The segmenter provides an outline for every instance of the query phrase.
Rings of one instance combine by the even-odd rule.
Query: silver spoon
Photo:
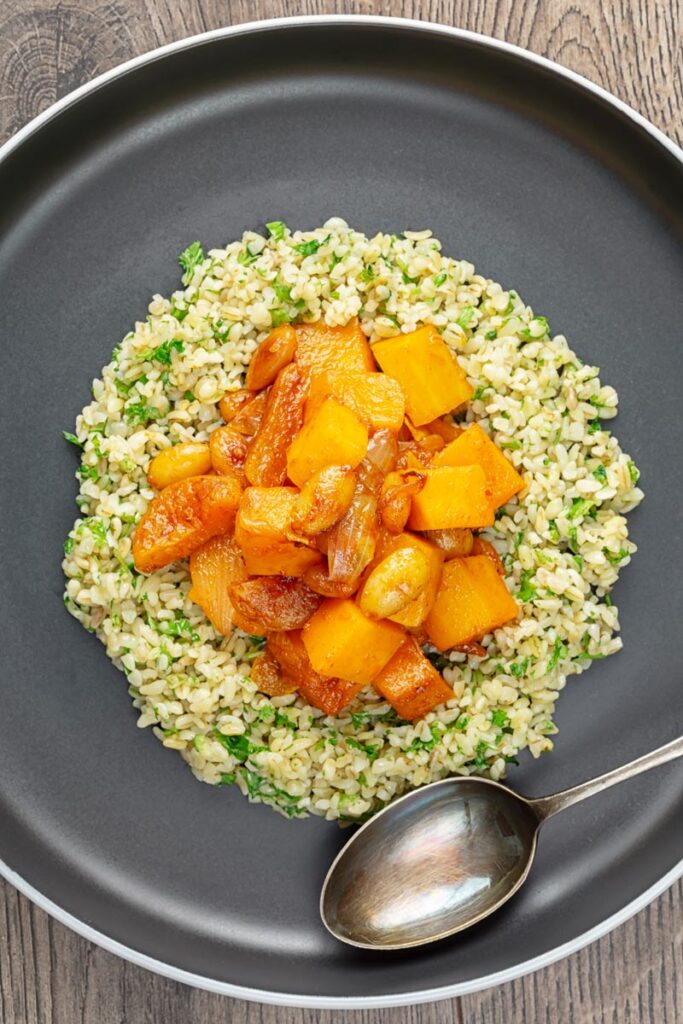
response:
[[[631,777],[683,755],[683,736],[630,763],[558,794],[528,800],[502,784],[481,778],[457,776],[427,785],[396,800],[359,828],[331,865],[323,885],[320,908],[323,923],[334,936],[347,944],[370,949],[404,949],[444,938],[477,923],[500,907],[521,887],[529,873],[535,853],[539,828],[549,817],[567,807]]]

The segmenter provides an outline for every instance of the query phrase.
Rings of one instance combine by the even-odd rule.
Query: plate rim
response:
[[[554,963],[580,950],[631,918],[683,876],[683,858],[661,878],[629,903],[594,927],[540,955],[509,968],[470,980],[418,991],[364,997],[342,996],[318,996],[257,989],[200,975],[163,962],[124,944],[80,920],[30,884],[0,858],[0,876],[44,911],[81,936],[125,960],[178,982],[233,998],[273,1005],[318,1009],[348,1009],[387,1008],[443,1000],[484,990],[517,979]],[[326,25],[331,28],[345,24],[368,25],[426,32],[468,41],[510,54],[571,81],[604,101],[627,117],[669,152],[683,165],[683,149],[633,107],[582,75],[554,61],[515,44],[470,30],[417,19],[377,15],[329,14],[272,18],[226,26],[183,38],[145,52],[113,67],[68,93],[33,118],[0,146],[0,164],[16,149],[60,113],[83,97],[135,69],[178,51],[192,48],[212,40],[293,26]]]

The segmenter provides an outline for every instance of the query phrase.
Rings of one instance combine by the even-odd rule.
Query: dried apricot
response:
[[[230,588],[230,597],[237,612],[248,619],[262,623],[265,632],[294,630],[302,627],[317,608],[321,599],[299,579],[277,576],[264,576],[250,579],[234,585]]]
[[[296,350],[297,338],[294,328],[287,324],[283,324],[272,331],[260,345],[252,357],[246,374],[245,383],[247,388],[253,390],[260,390],[268,386],[274,381],[281,369],[292,361]]]

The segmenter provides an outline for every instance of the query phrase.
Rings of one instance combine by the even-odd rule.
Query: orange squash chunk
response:
[[[181,480],[168,486],[152,500],[136,529],[132,541],[132,550],[135,566],[140,572],[149,573],[189,555],[213,536],[232,530],[241,493],[239,481],[233,476],[196,476]]]
[[[311,590],[299,579],[280,576],[264,576],[237,582],[230,587],[230,598],[239,614],[253,621],[258,621],[262,624],[264,633],[301,628],[311,616],[320,603],[321,597]]]
[[[287,487],[257,488],[251,487],[246,489],[242,497],[235,525],[235,538],[243,552],[248,573],[255,575],[283,575],[295,577],[302,576],[306,569],[323,561],[320,552],[312,546],[308,539],[296,533],[292,527],[292,516],[298,492],[295,488]]]
[[[247,574],[242,554],[233,537],[228,534],[212,538],[195,551],[190,558],[190,573],[192,584],[188,597],[202,609],[218,633],[225,635],[229,633],[233,625],[233,606],[229,594],[230,587],[247,579]]]
[[[505,456],[476,422],[443,449],[435,454],[432,462],[433,466],[457,466],[480,465],[484,471],[487,486],[494,509],[503,505],[514,495],[524,488],[524,480]]]
[[[322,319],[313,323],[296,325],[295,329],[297,336],[296,363],[306,375],[323,373],[328,370],[332,371],[345,370],[362,373],[376,370],[374,358],[366,337],[357,318],[353,318],[346,326],[328,326]]]
[[[286,632],[277,632],[270,635],[268,641],[268,649],[280,664],[284,673],[296,682],[297,688],[306,701],[329,715],[338,715],[341,711],[363,687],[363,685],[335,678],[325,677],[314,670],[303,642],[301,630]]]
[[[400,386],[397,381],[383,373],[373,372],[362,373],[335,370],[313,376],[305,409],[306,420],[314,413],[325,398],[332,397],[352,411],[371,430],[388,429],[396,433],[400,430],[405,412],[405,400]]]
[[[432,607],[439,587],[444,559],[444,553],[434,544],[413,534],[406,532],[388,541],[383,547],[380,558],[385,558],[389,553],[404,548],[413,548],[419,550],[426,557],[429,568],[429,577],[426,585],[418,597],[406,607],[395,614],[388,616],[391,620],[407,628],[417,628],[423,623]]]
[[[273,330],[259,346],[251,358],[245,379],[245,385],[247,389],[257,391],[266,387],[272,383],[281,369],[292,361],[296,349],[297,339],[294,328],[287,324],[283,324]]]
[[[433,606],[424,624],[429,639],[440,651],[478,639],[516,617],[519,608],[489,558],[481,555],[462,558],[454,558],[445,564],[439,589]]]
[[[408,334],[403,334],[375,343],[371,349],[383,371],[399,382],[405,396],[407,413],[414,426],[422,426],[455,409],[470,399],[473,391],[463,370],[433,325],[428,325]]]
[[[327,466],[334,465],[355,468],[364,458],[368,445],[368,431],[355,414],[334,399],[330,398],[325,400],[311,418],[307,421],[294,439],[288,451],[286,460],[287,474],[294,483],[302,487],[313,474]]]
[[[158,490],[178,481],[193,476],[208,474],[211,469],[211,458],[208,444],[199,442],[189,442],[178,444],[164,450],[152,459],[148,471],[148,477],[150,484]]]
[[[324,601],[305,626],[303,632],[303,641],[314,669],[324,675],[335,676],[364,685],[370,683],[399,647],[404,636],[403,630],[398,626],[385,620],[373,620],[365,616],[354,600],[330,598]]]
[[[281,370],[269,393],[262,421],[252,442],[245,464],[246,477],[252,485],[264,487],[275,487],[284,483],[287,475],[287,451],[303,422],[303,409],[305,398],[304,382],[295,365],[291,364]],[[231,425],[235,428],[235,419]]]
[[[424,487],[413,497],[408,524],[411,529],[422,530],[437,530],[455,528],[478,528],[492,525],[494,521],[494,512],[487,489],[485,474],[481,467],[476,465],[459,467],[427,467]]]
[[[410,721],[423,717],[437,706],[453,698],[453,691],[423,653],[418,643],[413,637],[406,638],[400,648],[373,681],[373,686],[395,709],[401,718]]]

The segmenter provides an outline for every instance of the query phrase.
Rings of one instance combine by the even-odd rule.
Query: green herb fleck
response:
[[[161,411],[155,407],[149,406],[143,403],[135,403],[124,408],[124,416],[129,424],[144,426],[150,422],[160,419],[162,415]]]
[[[448,276],[446,272],[442,272],[433,279],[434,286],[438,288],[446,281]]]
[[[596,418],[588,422],[587,427],[588,433],[594,433],[599,432],[603,430],[603,426],[599,418]]]
[[[72,537],[68,537],[65,541],[63,546],[64,548],[64,554],[66,555],[70,554],[73,549],[74,545],[74,540]]]
[[[379,752],[379,748],[377,745],[365,744],[361,742],[353,737],[346,737],[344,742],[348,748],[356,749],[365,754],[371,762],[375,760]]]
[[[269,222],[265,225],[270,237],[276,241],[280,240],[284,237],[287,230],[287,226],[285,222],[281,221],[272,221],[274,222]]]
[[[205,255],[200,241],[194,241],[179,255],[178,260],[181,267],[185,272],[182,279],[184,284],[188,285],[192,278],[195,268],[200,265],[205,259]]]
[[[322,243],[315,239],[313,239],[306,242],[301,243],[294,246],[295,251],[304,257],[316,254]]]
[[[517,597],[524,603],[532,600],[537,597],[537,590],[530,581],[534,575],[534,570],[523,570],[521,574],[520,588],[517,593]]]
[[[83,443],[78,439],[76,435],[70,432],[66,431],[62,431],[64,439],[70,443],[80,448],[83,448]]]
[[[492,712],[491,719],[493,725],[499,728],[507,727],[509,723],[509,715],[502,709],[496,709]]]
[[[478,386],[475,390],[472,397],[473,401],[482,399],[485,393],[493,389],[489,386]]]
[[[407,752],[423,750],[431,751],[437,742],[441,739],[442,732],[440,727],[436,722],[430,726],[431,739],[425,740],[418,738],[414,739],[407,749]]]
[[[601,550],[611,565],[619,565],[625,558],[629,557],[630,553],[626,548],[622,548],[616,553],[611,551],[605,547]]]
[[[466,306],[455,322],[463,329],[467,328],[468,325],[474,316],[475,314],[475,309],[471,306]]]
[[[511,663],[508,667],[509,673],[519,680],[527,671],[529,664],[529,659],[526,657],[519,662]]]
[[[503,440],[499,442],[499,447],[509,450],[518,450],[522,448],[522,444],[519,440],[515,439],[508,440]]]
[[[607,474],[606,469],[604,465],[599,465],[592,473],[593,477],[605,485],[607,482]]]
[[[631,481],[631,483],[635,486],[638,481],[641,473],[630,458],[627,461],[627,465]]]
[[[573,520],[588,514],[595,504],[591,499],[574,497],[572,500],[572,504],[567,513],[567,520]]]
[[[559,661],[565,657],[567,653],[567,644],[558,637],[555,641],[552,653],[547,665],[547,671],[550,672],[555,668]]]

